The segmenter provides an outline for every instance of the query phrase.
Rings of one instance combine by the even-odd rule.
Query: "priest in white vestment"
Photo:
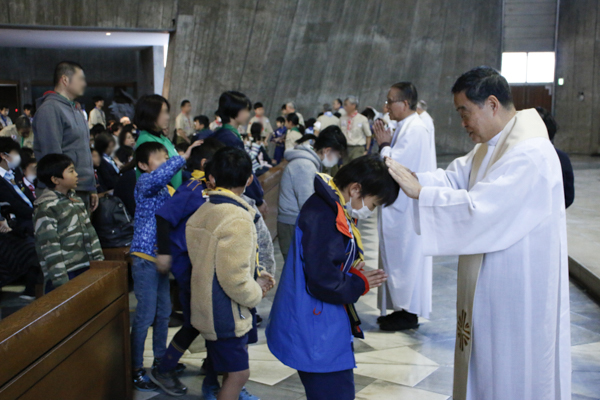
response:
[[[414,199],[415,229],[421,234],[425,255],[459,255],[457,302],[457,337],[455,351],[453,400],[490,400],[565,400],[571,398],[571,374],[568,265],[565,209],[560,162],[547,134],[545,126],[535,109],[515,111],[509,85],[497,71],[488,67],[478,67],[462,75],[453,86],[454,102],[467,132],[476,145],[470,153],[453,161],[447,169],[428,173],[415,173],[388,158],[390,172],[408,196]]]
[[[412,202],[404,193],[400,193],[395,203],[380,210],[378,224],[381,265],[389,276],[384,290],[380,289],[380,307],[385,315],[387,309],[395,310],[391,314],[378,318],[380,329],[386,331],[397,331],[416,328],[418,324],[418,316],[429,318],[432,306],[432,258],[424,256],[422,250],[422,238],[413,230],[412,209]],[[391,87],[387,96],[387,108],[391,119],[398,122],[394,133],[384,127],[383,121],[379,120],[373,125],[381,155],[396,160],[414,171],[423,172],[435,170],[436,161],[431,152],[430,134],[416,111],[418,96],[416,87],[411,82],[400,82]]]

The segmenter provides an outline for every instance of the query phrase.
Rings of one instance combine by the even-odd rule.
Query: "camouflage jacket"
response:
[[[89,266],[90,260],[103,260],[104,256],[96,232],[91,223],[85,206],[81,199],[73,191],[67,196],[57,191],[47,188],[35,202],[34,222],[36,250],[44,276],[44,282],[50,279],[56,288],[69,280],[68,273]]]

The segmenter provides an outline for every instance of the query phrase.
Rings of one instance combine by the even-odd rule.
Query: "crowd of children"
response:
[[[190,119],[191,102],[184,100],[174,136],[169,134],[170,103],[160,95],[145,95],[136,102],[133,122],[127,118],[106,121],[101,98],[95,98],[94,118],[89,120],[91,156],[95,186],[100,199],[117,198],[133,221],[133,236],[130,242],[133,288],[137,304],[131,328],[131,344],[134,387],[142,391],[161,390],[172,396],[183,396],[188,390],[179,378],[185,367],[179,360],[195,339],[202,335],[207,347],[202,390],[205,399],[258,399],[244,388],[249,376],[248,345],[257,342],[257,327],[262,319],[255,308],[276,282],[273,240],[263,217],[268,209],[258,177],[287,159],[281,185],[278,224],[280,246],[287,259],[267,332],[271,350],[281,361],[299,370],[309,399],[333,398],[318,392],[320,385],[328,385],[344,395],[353,391],[351,337],[362,335],[353,305],[359,296],[386,280],[382,272],[362,270],[362,245],[355,218],[367,216],[377,205],[391,204],[399,191],[380,158],[362,157],[342,168],[335,179],[319,173],[337,165],[348,145],[338,123],[320,131],[321,123],[313,118],[306,122],[291,103],[284,105],[273,130],[262,103],[253,103],[241,92],[230,91],[222,93],[213,123],[203,114]],[[33,143],[39,132],[31,132],[31,120],[27,117],[17,137],[0,137],[0,186],[4,186],[0,198],[0,247],[10,260],[0,270],[0,286],[22,278],[27,284],[22,297],[29,300],[53,290],[86,271],[92,261],[104,260],[101,241],[90,216],[95,207],[79,198],[77,165],[67,154],[51,153],[37,161],[32,150],[17,143]],[[170,275],[176,280],[183,324],[170,342],[166,341],[172,309]],[[154,361],[148,373],[144,367],[144,347],[151,326]],[[327,335],[312,335],[301,323],[315,323],[327,331]],[[312,310],[332,309],[311,322]],[[290,328],[300,344],[288,342]],[[345,320],[350,320],[351,330],[345,331]],[[295,278],[305,282],[298,287]],[[341,356],[341,363],[331,361]]]

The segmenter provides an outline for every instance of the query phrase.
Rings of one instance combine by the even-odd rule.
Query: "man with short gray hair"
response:
[[[299,120],[299,124],[304,126],[305,124],[303,116],[298,112],[296,110],[295,103],[293,102],[287,102],[285,106],[285,115],[289,114],[294,113],[298,116]]]
[[[348,114],[341,117],[340,122],[341,128],[346,137],[348,146],[346,155],[344,158],[344,164],[368,153],[370,147],[372,135],[368,119],[357,111],[359,103],[355,96],[348,96],[344,101],[344,108]]]

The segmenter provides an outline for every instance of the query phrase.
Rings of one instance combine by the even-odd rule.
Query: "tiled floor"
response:
[[[378,314],[375,291],[362,297],[357,306],[365,332],[365,340],[359,340],[355,343],[357,368],[355,372],[357,399],[366,400],[395,400],[399,399],[422,400],[438,400],[449,399],[451,394],[455,325],[456,273],[457,257],[437,257],[434,264],[433,310],[430,320],[422,320],[418,329],[400,333],[386,333],[378,331],[376,321]],[[573,400],[600,399],[600,307],[588,298],[584,292],[571,284],[573,372]],[[259,343],[250,347],[250,362],[251,378],[247,386],[250,392],[265,400],[298,400],[305,399],[303,388],[296,372],[277,361],[268,350],[263,327],[259,331]],[[192,353],[186,353],[183,360],[189,367],[181,380],[189,387],[189,393],[181,399],[202,399],[201,390],[202,377],[197,376],[204,354],[202,340],[195,344]],[[376,219],[372,218],[360,227],[364,240],[368,267],[377,267],[377,248]],[[139,400],[145,399],[162,400],[171,398],[163,394],[136,392],[134,399]],[[259,312],[264,318],[268,315],[274,295],[272,291],[259,306]],[[152,361],[151,343],[148,339],[145,363],[149,366]],[[283,265],[281,255],[276,248],[278,265]],[[171,328],[170,338],[178,329]]]

